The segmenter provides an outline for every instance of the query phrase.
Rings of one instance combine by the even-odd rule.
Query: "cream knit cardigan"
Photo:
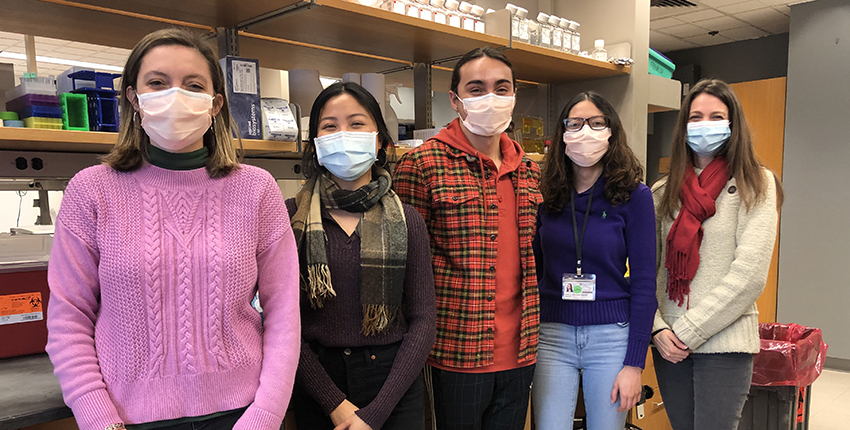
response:
[[[655,318],[653,331],[669,328],[695,353],[758,353],[760,346],[758,331],[758,313],[756,301],[764,289],[775,242],[778,218],[776,203],[776,187],[773,175],[769,170],[763,169],[767,190],[765,198],[757,205],[748,211],[740,198],[735,179],[730,179],[716,200],[716,214],[702,223],[704,234],[700,249],[700,265],[690,285],[690,292],[681,308],[676,301],[670,300],[666,291],[667,271],[665,267],[666,239],[674,220],[666,218],[657,221],[658,260],[657,285],[658,308]],[[653,188],[653,198],[657,209],[667,180],[662,178]]]

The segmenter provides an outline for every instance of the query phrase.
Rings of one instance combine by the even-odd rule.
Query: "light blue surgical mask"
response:
[[[728,140],[731,135],[730,124],[728,120],[722,120],[718,121],[704,121],[687,123],[687,138],[690,148],[698,155],[704,157],[709,157],[715,155],[724,143]]]
[[[321,136],[315,138],[315,146],[319,164],[327,168],[330,173],[339,178],[348,181],[353,181],[359,178],[369,171],[371,167],[377,159],[376,152],[377,132],[357,132],[341,131],[332,134]]]

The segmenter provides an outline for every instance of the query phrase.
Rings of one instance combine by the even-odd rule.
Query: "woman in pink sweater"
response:
[[[290,397],[299,354],[298,271],[297,253],[285,205],[275,180],[264,170],[240,164],[231,143],[231,121],[222,73],[213,50],[196,34],[169,28],[147,35],[132,51],[123,72],[120,129],[117,144],[101,165],[82,170],[68,184],[59,215],[49,270],[50,295],[48,351],[65,398],[82,430],[136,428],[279,429]],[[250,305],[257,290],[264,309],[264,320]]]

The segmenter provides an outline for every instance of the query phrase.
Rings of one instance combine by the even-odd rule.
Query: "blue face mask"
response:
[[[721,120],[719,121],[704,121],[689,123],[687,125],[687,138],[690,148],[698,155],[704,157],[714,156],[731,135],[730,124],[728,120]]]
[[[347,181],[353,181],[366,174],[377,159],[376,154],[376,142],[377,132],[355,132],[341,131],[332,134],[321,136],[315,138],[315,146],[319,164],[325,167],[336,177]]]

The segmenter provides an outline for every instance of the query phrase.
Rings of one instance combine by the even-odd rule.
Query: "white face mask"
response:
[[[376,154],[377,132],[357,132],[341,131],[332,134],[316,137],[314,141],[319,164],[325,167],[335,176],[346,181],[353,181],[366,174],[377,159]]]
[[[213,97],[208,94],[187,91],[176,86],[167,90],[148,93],[138,94],[138,101],[141,114],[141,125],[149,137],[158,147],[171,152],[176,152],[192,144],[202,137],[210,127],[212,120],[211,113]]]
[[[583,167],[590,167],[598,163],[608,150],[611,133],[610,128],[607,127],[602,130],[592,130],[589,125],[585,124],[580,130],[574,132],[566,131],[562,137],[566,145],[566,155],[577,165]]]
[[[515,102],[515,96],[499,96],[491,93],[482,96],[460,99],[467,113],[466,119],[462,119],[464,126],[471,132],[476,135],[489,137],[499,134],[506,130],[510,123]]]

